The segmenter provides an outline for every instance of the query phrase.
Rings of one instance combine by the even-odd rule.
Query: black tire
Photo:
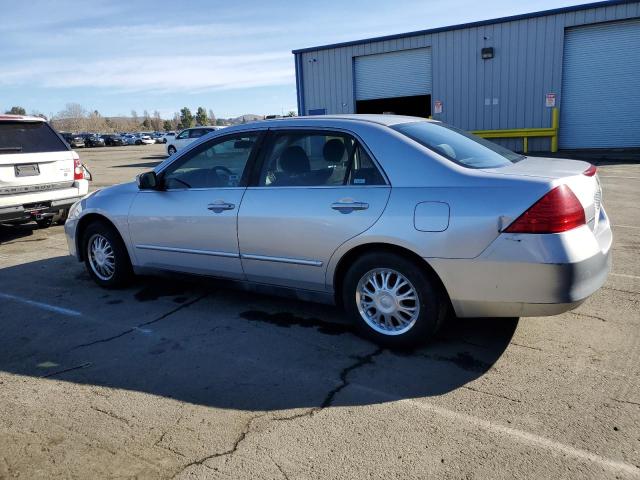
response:
[[[82,246],[82,253],[87,271],[94,281],[103,288],[113,289],[125,287],[130,281],[133,275],[133,272],[129,256],[125,246],[118,232],[111,226],[103,222],[97,221],[90,224],[84,232],[81,244]],[[89,244],[98,236],[104,238],[111,246],[114,258],[114,270],[111,276],[103,275],[102,277],[97,274],[92,265],[89,250]]]
[[[39,228],[43,229],[48,228],[52,225],[53,221],[53,217],[52,216],[48,216],[38,220],[36,220],[36,222]]]
[[[176,149],[173,145],[169,146],[167,151],[169,155],[170,156],[175,154],[177,150]]]
[[[372,252],[363,255],[356,260],[347,271],[342,284],[342,298],[345,309],[363,336],[384,347],[395,349],[411,349],[427,343],[432,339],[442,324],[446,316],[448,302],[446,296],[439,284],[426,268],[398,254],[387,252]],[[368,274],[378,269],[389,269],[398,273],[406,279],[415,291],[420,304],[409,304],[416,306],[418,312],[414,322],[406,331],[394,335],[378,331],[368,323],[360,312],[357,301],[357,292],[360,281]],[[390,282],[395,281],[396,277],[391,276]],[[369,312],[376,311],[374,306]],[[398,330],[401,325],[396,321]]]

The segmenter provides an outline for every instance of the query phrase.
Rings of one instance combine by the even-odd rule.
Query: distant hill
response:
[[[246,114],[233,118],[226,119],[232,124],[239,124],[244,122],[244,123],[252,121],[261,120],[265,117],[261,115],[251,114]]]

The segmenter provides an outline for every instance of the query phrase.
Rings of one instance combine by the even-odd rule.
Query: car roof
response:
[[[440,123],[439,121],[420,117],[408,116],[389,114],[336,114],[334,115],[320,115],[278,118],[274,119],[258,120],[239,125],[235,125],[232,127],[239,127],[260,126],[265,128],[279,126],[313,126],[317,124],[321,124],[326,125],[327,121],[342,121],[364,124],[370,124],[372,123],[385,126],[392,126],[400,124],[420,122],[425,122]]]
[[[40,117],[24,115],[2,114],[0,116],[0,121],[10,121],[39,122],[45,122],[46,120]]]

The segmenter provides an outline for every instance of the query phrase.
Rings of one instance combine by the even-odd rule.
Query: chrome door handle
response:
[[[369,208],[369,204],[364,202],[359,202],[353,201],[351,202],[336,202],[331,205],[331,208],[340,212],[341,213],[349,213],[355,210],[364,210]]]
[[[236,207],[233,203],[221,202],[215,202],[210,204],[209,204],[207,208],[212,211],[216,213],[219,213],[225,210],[232,210]]]

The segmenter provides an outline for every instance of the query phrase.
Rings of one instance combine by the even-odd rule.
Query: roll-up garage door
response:
[[[355,57],[355,80],[356,100],[368,100],[384,98],[405,97],[431,94],[432,86],[432,60],[430,48],[419,48],[387,53]]]
[[[565,33],[560,133],[560,147],[566,149],[585,148],[640,147],[640,20],[619,22],[607,23],[567,29]]]

